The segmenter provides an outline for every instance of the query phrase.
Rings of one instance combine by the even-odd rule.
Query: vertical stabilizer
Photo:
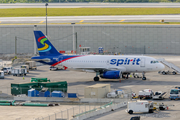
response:
[[[39,55],[41,56],[56,55],[61,55],[50,42],[44,34],[40,31],[34,31],[34,35],[35,35],[36,42],[38,49]]]

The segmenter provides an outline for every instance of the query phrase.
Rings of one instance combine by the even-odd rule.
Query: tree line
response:
[[[0,0],[0,3],[44,3],[46,2],[51,3],[55,3],[64,2],[62,3],[67,2],[103,2],[107,3],[105,2],[116,3],[146,3],[150,2],[148,3],[167,2],[180,2],[180,0]]]

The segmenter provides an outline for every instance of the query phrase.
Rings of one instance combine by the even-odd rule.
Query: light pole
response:
[[[75,51],[75,47],[74,34],[75,34],[74,31],[74,27],[75,23],[71,23],[71,24],[73,28],[73,55]]]
[[[36,57],[36,48],[37,50],[36,44],[36,40],[34,35],[34,54]],[[37,28],[37,25],[34,25],[34,32]]]
[[[48,3],[45,4],[46,8],[46,37],[47,35],[47,9]]]

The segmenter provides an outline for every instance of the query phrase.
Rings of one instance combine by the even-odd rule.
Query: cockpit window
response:
[[[159,63],[159,61],[151,61],[151,63]]]

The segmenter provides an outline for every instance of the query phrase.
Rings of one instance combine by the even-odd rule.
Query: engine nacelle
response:
[[[101,74],[100,75],[101,78],[113,79],[117,79],[121,78],[121,71],[107,71]]]

